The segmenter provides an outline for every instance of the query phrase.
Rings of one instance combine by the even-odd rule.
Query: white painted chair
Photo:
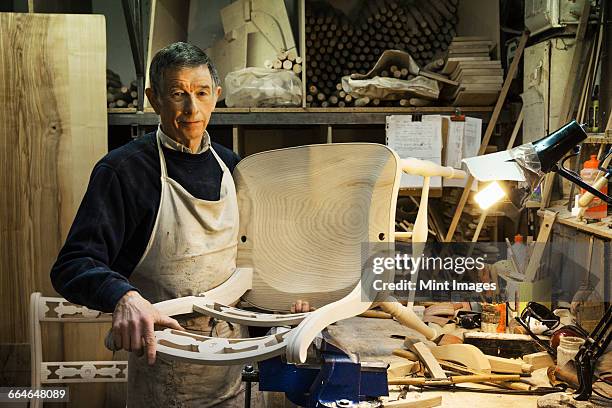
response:
[[[56,297],[44,297],[38,292],[33,292],[30,299],[30,332],[31,354],[31,387],[35,388],[40,387],[44,384],[60,384],[106,382],[127,382],[127,361],[70,361],[50,362],[44,361],[42,353],[41,328],[41,322],[58,323],[74,322],[79,323],[93,323],[108,322],[112,321],[112,315],[89,309],[83,306],[73,304],[62,298]],[[33,399],[29,402],[31,407],[42,407],[41,399]]]
[[[364,243],[394,243],[395,212],[401,171],[428,176],[461,176],[463,172],[415,159],[400,160],[396,153],[384,145],[361,143],[343,143],[306,146],[269,151],[252,155],[241,161],[234,172],[240,210],[240,228],[236,271],[225,283],[199,296],[192,296],[161,302],[155,305],[161,312],[170,315],[197,312],[223,320],[253,326],[298,326],[290,330],[282,330],[273,335],[254,339],[228,339],[207,337],[171,329],[156,332],[158,353],[172,359],[216,365],[249,363],[285,353],[289,362],[305,362],[308,347],[319,332],[331,323],[360,314],[372,306],[372,299],[362,298],[361,277]],[[227,306],[241,300],[259,309],[271,312],[285,312],[296,299],[305,300],[317,308],[314,312],[293,314],[257,313]],[[427,203],[428,177],[424,192],[413,241],[427,233]],[[431,330],[416,318],[412,312],[407,319],[419,330],[431,337]],[[412,310],[399,310],[405,315]]]

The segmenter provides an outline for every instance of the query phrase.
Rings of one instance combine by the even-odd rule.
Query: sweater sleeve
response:
[[[50,273],[52,283],[56,291],[71,302],[104,312],[112,312],[117,302],[126,292],[137,289],[130,284],[127,276],[113,270],[109,267],[117,256],[123,243],[126,229],[125,222],[126,218],[123,193],[120,182],[114,169],[106,164],[102,163],[94,167],[87,190],[79,208],[65,243]]]

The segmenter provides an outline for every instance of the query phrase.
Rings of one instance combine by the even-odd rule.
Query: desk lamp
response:
[[[596,189],[606,183],[602,179],[609,180],[612,175],[612,167],[607,159],[612,153],[611,147],[599,163],[598,167],[603,176],[595,182],[595,187],[588,184],[575,172],[564,167],[564,163],[570,158],[578,155],[580,148],[579,144],[588,136],[583,127],[573,120],[549,135],[535,142],[527,143],[510,150],[464,159],[470,173],[479,181],[513,180],[525,184],[531,190],[538,185],[546,173],[552,172],[556,173],[587,191],[580,205],[584,206],[588,205],[588,199],[595,196],[612,205],[612,197],[605,194]],[[606,350],[612,338],[612,307],[609,307],[604,315],[590,334],[580,349],[575,358],[580,386],[574,395],[575,400],[588,400],[592,392],[593,372],[595,364],[599,358]]]

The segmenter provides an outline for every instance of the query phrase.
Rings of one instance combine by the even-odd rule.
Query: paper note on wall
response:
[[[431,161],[437,164],[441,164],[441,152],[442,148],[441,127],[441,117],[437,115],[428,116],[426,120],[418,122],[413,122],[411,115],[393,115],[386,118],[386,144],[398,154],[400,158],[414,158]],[[403,188],[421,188],[423,184],[423,177],[414,175],[409,175],[403,172],[400,187]],[[430,183],[430,187],[441,187],[441,177],[433,177]]]
[[[448,139],[446,153],[446,165],[451,166],[458,169],[462,168],[461,159],[477,156],[480,147],[482,130],[482,119],[466,117],[464,122],[450,122]],[[442,184],[446,187],[465,187],[467,179],[444,179]],[[460,145],[460,153],[452,152],[453,147],[457,148]],[[477,191],[477,183],[475,180],[472,186],[472,190]]]

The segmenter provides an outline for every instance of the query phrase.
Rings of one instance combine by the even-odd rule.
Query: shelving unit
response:
[[[213,139],[244,157],[259,151],[313,143],[332,143],[356,141],[362,142],[385,143],[385,126],[387,115],[423,115],[438,114],[449,115],[459,111],[466,115],[482,119],[484,124],[488,123],[493,107],[380,107],[306,108],[306,68],[300,73],[303,86],[302,107],[290,108],[217,108],[212,115],[209,126]],[[151,0],[148,6],[138,12],[127,13],[129,19],[141,19],[128,25],[128,30],[137,31],[131,36],[132,44],[145,44],[134,55],[135,64],[147,61],[147,65],[156,49],[168,43],[189,40],[186,30],[176,30],[177,23],[191,23],[186,3],[163,0]],[[134,109],[108,109],[109,134],[116,132],[124,133],[121,140],[125,142],[131,137],[141,136],[159,123],[157,115],[149,108],[141,105],[142,111]],[[499,24],[497,16],[491,18],[492,23],[481,29],[468,22],[474,19],[474,10],[480,9],[476,1],[465,0],[457,12],[464,28],[456,35],[488,35],[499,45]],[[303,67],[308,67],[308,54],[306,46],[306,0],[295,0],[286,4],[292,11],[289,16],[292,23],[296,46],[303,61]],[[483,12],[495,14],[499,12],[498,4],[492,2]],[[420,195],[420,189],[402,190],[401,195]],[[431,197],[441,197],[442,188],[431,190]],[[130,9],[129,5],[134,0],[123,0],[125,10]],[[166,26],[164,19],[172,18],[172,23]],[[214,14],[218,11],[214,8],[209,12]],[[204,48],[208,45],[196,44]]]

